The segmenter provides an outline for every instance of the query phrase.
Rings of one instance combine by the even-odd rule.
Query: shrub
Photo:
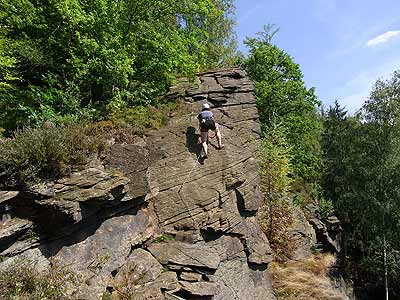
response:
[[[0,186],[11,186],[24,185],[33,182],[38,178],[46,179],[58,177],[67,173],[70,167],[83,164],[87,161],[88,157],[92,155],[98,155],[106,150],[106,143],[104,138],[100,135],[95,133],[90,127],[82,125],[76,125],[63,128],[40,128],[34,129],[30,128],[16,132],[12,138],[0,140]]]
[[[76,287],[78,284],[78,278],[71,272],[64,268],[58,266],[54,266],[47,271],[41,272],[37,271],[33,262],[25,261],[16,261],[5,269],[0,271],[0,295],[2,300],[69,300],[76,299],[67,291],[71,287]]]
[[[182,113],[186,112],[186,107],[183,103],[179,102],[171,102],[167,103],[161,104],[156,107],[138,106],[133,107],[118,111],[110,116],[110,120],[115,127],[120,128],[131,128],[135,134],[139,135],[143,135],[146,129],[158,129],[168,124],[169,116],[173,113]]]
[[[321,217],[324,220],[328,219],[328,217],[332,215],[334,211],[334,206],[332,200],[328,199],[326,199],[322,197],[319,201],[319,205]]]
[[[273,250],[275,261],[284,261],[291,257],[292,253],[296,248],[296,242],[291,234],[290,229],[294,222],[293,211],[294,208],[288,199],[283,198],[272,200],[268,209],[263,209],[260,214],[260,222],[262,230],[266,233],[272,250]]]
[[[290,148],[287,144],[283,132],[279,127],[271,131],[261,141],[259,150],[260,164],[261,189],[264,195],[264,204],[260,216],[260,222],[263,230],[267,236],[275,255],[275,259],[282,260],[289,256],[294,249],[295,244],[288,229],[294,220],[292,214],[293,206],[288,200],[286,196],[290,187],[292,180],[290,176],[291,172],[290,160],[291,160]]]
[[[134,128],[136,133],[142,136],[146,128],[153,128],[157,129],[166,123],[166,119],[164,117],[160,112],[150,108],[142,106],[133,107],[117,113],[111,116],[110,119],[116,126],[121,127],[130,127]]]
[[[335,262],[335,258],[329,254],[324,255],[319,255],[311,258],[298,261],[290,261],[285,264],[272,263],[269,271],[271,276],[272,284],[278,300],[340,300],[344,298],[335,288],[327,275],[328,270]]]
[[[161,235],[154,239],[153,243],[158,243],[170,241],[174,240],[176,238],[173,235],[169,234],[161,234]]]
[[[304,203],[304,199],[301,193],[297,193],[293,198],[293,203],[298,207],[302,207],[302,206]]]
[[[311,189],[310,194],[313,200],[319,199],[319,198],[323,197],[324,192],[322,186],[317,183],[312,183],[311,185]]]
[[[288,145],[284,136],[282,129],[276,128],[268,133],[261,141],[259,149],[260,166],[261,188],[268,198],[275,198],[286,194],[290,187],[292,180],[290,176],[292,172],[290,161],[292,157],[290,153],[291,149]]]
[[[44,122],[41,128],[28,128],[15,132],[11,138],[0,138],[0,187],[28,185],[40,179],[53,179],[66,174],[73,168],[78,168],[85,164],[91,157],[98,157],[107,152],[109,143],[107,141],[112,139],[117,143],[134,143],[138,135],[143,135],[146,129],[157,129],[167,124],[171,114],[180,114],[187,113],[187,105],[177,102],[163,103],[157,107],[136,107],[130,108],[113,115],[110,120],[91,123],[68,124],[67,122],[61,127],[56,126],[51,122]]]

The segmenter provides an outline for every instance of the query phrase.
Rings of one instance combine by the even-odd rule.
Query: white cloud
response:
[[[388,31],[369,40],[366,44],[367,47],[375,46],[375,45],[388,42],[391,39],[397,36],[398,35],[400,35],[400,30],[396,31]]]
[[[258,11],[263,7],[264,3],[259,3],[257,4],[248,10],[243,13],[243,14],[238,17],[238,23],[243,23],[247,21]]]
[[[374,39],[372,39],[366,43],[365,42],[369,37],[381,32],[387,28],[393,26],[399,22],[400,22],[400,18],[398,14],[393,17],[389,17],[373,26],[366,26],[363,17],[354,15],[334,15],[339,20],[338,24],[335,24],[335,28],[336,38],[338,38],[337,47],[325,54],[326,58],[331,60],[350,55],[355,55],[364,47],[371,47],[366,44]]]
[[[395,59],[390,59],[385,63],[378,65],[374,65],[371,69],[363,70],[356,74],[349,80],[343,84],[343,89],[340,93],[343,97],[339,97],[340,103],[346,106],[346,107],[350,113],[356,112],[363,104],[365,100],[367,100],[375,82],[379,79],[386,79],[390,78],[395,70],[399,68],[400,64],[400,58]]]

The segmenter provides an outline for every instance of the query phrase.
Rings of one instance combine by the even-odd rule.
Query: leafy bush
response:
[[[319,199],[319,205],[321,217],[322,219],[326,219],[333,214],[334,210],[334,206],[332,201],[330,199],[326,199],[322,197],[322,198]]]
[[[73,295],[69,294],[68,289],[72,287],[75,288],[78,284],[78,279],[76,275],[64,268],[56,266],[52,267],[49,271],[39,272],[35,267],[34,262],[18,261],[9,266],[5,269],[0,271],[0,295],[2,300],[71,300],[75,299]]]
[[[176,238],[173,235],[169,234],[161,234],[161,235],[154,239],[153,243],[158,243],[170,241],[174,240]]]
[[[61,128],[39,128],[35,129],[29,128],[23,131],[16,132],[12,138],[0,140],[0,186],[12,186],[24,184],[34,181],[38,178],[54,178],[65,174],[71,166],[81,165],[85,163],[91,155],[97,156],[106,150],[106,142],[103,136],[99,135],[91,126],[77,125]]]
[[[293,204],[297,206],[298,207],[302,207],[302,206],[304,203],[304,199],[301,193],[298,193],[294,196],[293,200]]]
[[[294,208],[288,199],[283,198],[272,200],[268,209],[263,209],[260,214],[260,224],[262,229],[267,235],[271,248],[273,251],[275,261],[284,261],[291,257],[292,253],[295,251],[297,244],[296,240],[294,240],[290,229],[294,222],[293,212]]]
[[[110,120],[114,125],[115,127],[122,128],[131,128],[135,134],[139,135],[143,135],[146,129],[158,129],[168,124],[169,116],[172,114],[178,114],[182,113],[187,112],[187,105],[181,102],[167,102],[169,103],[160,104],[156,107],[146,106],[138,106],[124,109],[119,111],[115,113],[110,116]]]
[[[321,243],[317,243],[312,245],[311,244],[310,250],[313,252],[311,253],[318,254],[322,253],[323,249],[323,244]]]
[[[313,200],[315,200],[319,199],[323,197],[324,191],[320,184],[314,182],[314,183],[311,184],[311,189],[310,194]]]
[[[112,115],[110,119],[116,126],[121,127],[133,127],[138,134],[143,134],[146,128],[150,128],[157,129],[167,124],[168,118],[162,111],[154,108],[142,106],[138,106],[123,110]]]
[[[50,122],[44,122],[41,128],[29,128],[15,132],[13,138],[0,139],[0,186],[10,186],[23,185],[39,179],[50,179],[65,175],[71,168],[82,166],[91,158],[100,156],[108,152],[108,140],[112,139],[118,143],[134,143],[139,135],[143,135],[146,129],[158,129],[167,124],[171,114],[187,113],[187,105],[179,102],[162,103],[157,107],[146,107],[140,106],[127,109],[114,114],[109,120],[92,123],[85,123],[73,124],[74,120],[62,127],[58,127]]]
[[[295,246],[295,244],[288,229],[294,220],[292,215],[293,207],[286,196],[291,184],[292,180],[290,176],[291,172],[291,168],[290,159],[291,161],[290,149],[282,132],[278,127],[268,133],[262,140],[259,148],[261,189],[264,195],[264,204],[261,211],[260,218],[261,227],[266,234],[273,250],[277,260],[283,260],[290,256]]]
[[[267,198],[278,198],[286,194],[290,187],[292,181],[291,177],[292,167],[290,162],[292,157],[290,153],[292,148],[288,145],[283,132],[280,128],[276,128],[273,130],[269,131],[261,141],[259,148],[260,169],[261,185],[261,189],[267,196]]]

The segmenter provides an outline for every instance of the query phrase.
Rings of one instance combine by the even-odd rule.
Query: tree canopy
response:
[[[233,2],[229,0],[188,0],[182,1],[160,0],[79,0],[44,1],[22,0],[1,0],[0,5],[0,112],[0,126],[9,131],[27,124],[34,125],[46,120],[66,118],[98,117],[134,105],[157,104],[157,97],[164,92],[177,76],[192,76],[195,72],[209,67],[230,64],[236,57],[235,38],[232,29]]]
[[[399,225],[400,207],[400,127],[399,111],[400,91],[400,73],[396,71],[389,80],[378,80],[375,84],[369,97],[357,115],[349,118],[344,110],[337,103],[327,111],[324,117],[324,132],[322,146],[326,163],[324,186],[325,190],[334,201],[337,213],[345,223],[345,242],[347,254],[355,268],[354,276],[358,285],[366,283],[373,283],[376,288],[382,288],[384,284],[384,255],[386,259],[391,294],[398,298],[399,294],[398,290],[400,269],[398,263],[400,256],[400,229]]]
[[[291,56],[270,42],[275,32],[272,26],[265,26],[265,32],[260,33],[258,38],[249,38],[245,41],[249,48],[249,56],[244,64],[255,85],[261,124],[263,131],[267,132],[278,126],[284,130],[286,138],[293,151],[293,157],[292,161],[294,172],[302,177],[309,179],[317,177],[320,166],[319,151],[319,140],[320,124],[317,113],[318,100],[314,93],[314,88],[307,89],[303,80],[303,76],[299,65],[294,62]]]

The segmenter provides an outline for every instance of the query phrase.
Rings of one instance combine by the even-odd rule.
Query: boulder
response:
[[[133,251],[126,260],[114,278],[113,282],[113,286],[123,286],[129,282],[129,285],[142,285],[146,283],[151,282],[157,279],[163,269],[162,265],[148,252],[140,248]]]
[[[182,266],[196,267],[205,268],[213,270],[217,269],[220,262],[219,252],[214,248],[201,243],[194,244],[190,244],[179,242],[171,241],[173,242],[161,243],[153,243],[148,249],[152,254],[161,264],[165,265],[172,264]]]

